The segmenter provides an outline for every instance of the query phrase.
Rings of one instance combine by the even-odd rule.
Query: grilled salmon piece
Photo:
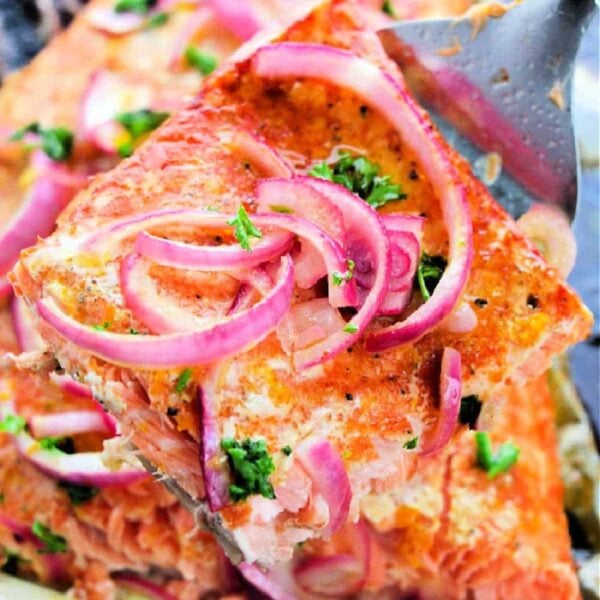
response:
[[[297,372],[275,335],[221,365],[219,378],[211,377],[218,438],[264,439],[276,469],[271,479],[276,491],[298,482],[292,503],[254,496],[211,514],[203,503],[205,493],[199,465],[197,393],[209,385],[208,367],[193,364],[180,390],[182,369],[146,369],[110,363],[71,344],[44,321],[38,326],[64,368],[83,377],[120,421],[125,432],[159,473],[180,489],[189,506],[197,506],[230,551],[242,549],[234,557],[271,562],[290,558],[295,543],[326,532],[328,514],[322,498],[294,460],[294,449],[309,437],[327,438],[342,460],[352,488],[351,518],[356,518],[362,497],[406,482],[415,473],[416,453],[402,446],[416,435],[427,437],[436,426],[440,355],[448,345],[462,354],[463,395],[477,394],[486,402],[508,382],[517,384],[544,371],[552,355],[584,337],[590,328],[590,315],[573,292],[556,274],[472,174],[469,166],[433,133],[444,147],[465,189],[473,224],[474,260],[461,301],[473,307],[478,323],[471,332],[459,334],[438,328],[411,344],[382,353],[368,353],[362,341],[308,375]],[[426,216],[423,246],[428,254],[446,254],[448,244],[438,201],[415,156],[384,118],[348,91],[311,79],[266,81],[251,73],[247,60],[240,58],[207,82],[197,100],[170,119],[136,154],[109,174],[98,176],[61,216],[56,234],[24,253],[12,276],[16,290],[32,304],[51,295],[76,320],[91,327],[107,323],[111,332],[149,333],[124,304],[118,275],[122,256],[132,247],[127,240],[114,256],[100,257],[76,249],[80,240],[127,217],[165,208],[214,208],[233,215],[242,202],[252,211],[256,181],[263,175],[224,140],[238,129],[255,134],[290,160],[301,174],[342,148],[366,156],[407,193],[405,200],[387,204],[384,211]],[[324,3],[277,38],[299,42],[310,41],[351,49],[399,80],[402,76],[383,54],[376,38],[363,28],[360,12],[345,2]],[[164,267],[151,272],[161,296],[174,299],[191,311],[235,298],[237,290],[219,279],[197,278]],[[289,445],[291,457],[280,451]],[[217,464],[226,468],[224,455]]]

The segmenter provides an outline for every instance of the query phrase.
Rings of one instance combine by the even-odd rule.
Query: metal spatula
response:
[[[575,57],[583,34],[596,8],[594,0],[525,0],[521,3],[514,2],[501,18],[502,6],[496,3],[491,11],[499,18],[481,19],[482,12],[455,20],[445,19],[397,23],[378,33],[388,54],[400,64],[412,89],[430,111],[447,138],[473,165],[485,153],[493,153],[489,160],[501,157],[502,168],[495,182],[488,181],[493,194],[515,218],[521,215],[534,200],[558,205],[572,220],[577,202],[578,162],[571,115],[571,82]]]

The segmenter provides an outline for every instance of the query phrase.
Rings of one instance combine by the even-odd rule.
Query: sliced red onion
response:
[[[203,387],[198,389],[197,396],[198,411],[200,426],[200,462],[207,499],[210,510],[214,512],[218,511],[225,507],[230,501],[228,489],[230,482],[229,474],[223,459],[220,447],[220,438],[216,416],[214,383],[209,376]]]
[[[268,24],[268,16],[263,13],[255,0],[206,0],[206,4],[214,13],[221,26],[230,31],[237,37],[242,40],[247,40],[266,25]]]
[[[61,375],[53,371],[49,376],[50,380],[56,385],[63,390],[63,392],[72,394],[84,398],[93,399],[93,395],[91,390],[88,386],[77,381],[65,374]]]
[[[576,239],[565,214],[559,209],[553,206],[541,204],[535,204],[516,222],[519,228],[534,244],[548,263],[556,269],[562,277],[567,278],[575,264],[577,250]]]
[[[329,508],[329,521],[322,533],[326,537],[336,532],[345,522],[348,516],[352,493],[349,479],[341,458],[330,442],[323,438],[312,438],[301,443],[294,452],[295,457],[300,463],[312,480],[314,490],[322,496]]]
[[[211,271],[234,271],[251,268],[279,257],[289,249],[292,241],[292,234],[284,231],[266,232],[248,252],[238,244],[215,246],[194,245],[162,238],[143,232],[138,235],[135,245],[135,251],[147,258],[160,265],[184,269],[195,269]]]
[[[30,309],[22,298],[16,296],[12,299],[11,306],[11,313],[13,326],[18,343],[22,352],[38,351],[42,351],[46,348],[46,344],[35,328],[32,314]]]
[[[388,292],[378,310],[377,314],[383,316],[391,316],[400,314],[406,309],[410,302],[412,295],[412,287],[403,290]]]
[[[298,350],[309,346],[326,338],[345,326],[345,322],[336,308],[332,307],[327,298],[317,298],[309,301],[293,305],[276,330],[276,334],[285,352],[290,354]]]
[[[45,437],[63,437],[92,432],[102,433],[110,436],[114,435],[114,428],[107,427],[108,423],[107,419],[103,417],[100,411],[94,410],[74,410],[59,413],[34,415],[28,420],[29,429],[34,437],[38,439]]]
[[[237,130],[233,135],[228,145],[235,149],[257,167],[265,174],[270,177],[292,178],[294,172],[292,167],[287,163],[283,157],[270,146],[251,133],[241,130]]]
[[[467,281],[472,259],[472,227],[465,191],[459,174],[450,159],[441,139],[433,130],[425,114],[414,102],[400,81],[395,80],[376,66],[347,51],[322,45],[287,42],[259,48],[252,61],[252,70],[260,76],[269,78],[312,77],[350,90],[385,116],[400,135],[404,142],[414,151],[440,202],[449,238],[448,266],[430,299],[403,321],[386,328],[370,333],[367,338],[367,350],[380,351],[417,340],[437,325],[455,306]]]
[[[10,283],[6,277],[0,276],[0,300],[7,298],[12,295],[12,287]]]
[[[238,567],[243,576],[251,585],[268,598],[272,600],[298,600],[298,596],[293,588],[293,583],[284,582],[280,581],[268,571],[264,571],[256,565],[245,562],[241,562]]]
[[[113,35],[122,35],[134,32],[141,28],[145,22],[145,16],[131,12],[118,13],[112,8],[92,8],[84,13],[86,20],[97,30]]]
[[[461,356],[459,352],[449,347],[445,347],[443,352],[442,359],[439,391],[440,399],[440,412],[436,428],[432,435],[421,444],[421,454],[430,455],[444,447],[450,440],[456,427],[460,411],[462,382],[461,375]]]
[[[30,543],[39,550],[45,549],[45,545],[33,532],[30,526],[16,519],[10,515],[0,512],[0,526],[4,527],[24,541]],[[48,579],[53,582],[61,582],[69,579],[66,563],[66,557],[60,553],[49,553],[45,552],[40,555],[40,559],[44,564]]]
[[[301,370],[314,366],[339,354],[358,340],[372,319],[377,313],[386,293],[391,265],[388,241],[380,217],[374,209],[357,196],[348,191],[345,187],[322,180],[309,177],[300,178],[309,186],[313,187],[327,198],[343,215],[345,229],[349,238],[348,245],[352,244],[354,239],[362,239],[371,256],[375,257],[376,269],[373,285],[367,294],[362,305],[346,326],[324,340],[295,353],[294,360],[297,369]]]
[[[289,308],[293,291],[293,265],[288,255],[282,260],[282,264],[275,283],[269,294],[247,310],[237,313],[207,329],[157,336],[135,335],[99,331],[78,322],[61,310],[52,298],[41,299],[37,304],[38,314],[64,337],[84,350],[120,365],[170,368],[183,367],[192,364],[203,364],[240,353],[256,345],[274,330]]]
[[[348,554],[337,554],[325,556],[314,556],[302,561],[294,570],[294,574],[296,581],[301,588],[309,593],[327,597],[332,597],[336,598],[357,593],[362,587],[364,579],[364,567],[355,556]]]
[[[342,214],[326,197],[307,185],[300,179],[270,179],[258,182],[256,193],[256,199],[259,212],[275,212],[288,211],[295,216],[299,216],[311,221],[344,247],[345,235]],[[324,262],[322,255],[317,248],[305,241],[302,245],[301,251],[295,258],[295,269],[297,285],[304,289],[310,288],[327,273],[327,268]],[[338,306],[354,306],[356,302],[354,297],[349,297],[348,292],[353,292],[353,282],[350,288],[345,284],[345,302],[353,301],[353,304],[334,304]],[[349,271],[346,264],[340,275]]]
[[[51,233],[54,228],[57,216],[74,195],[75,189],[69,185],[65,185],[56,174],[66,172],[66,167],[48,160],[40,151],[36,151],[31,159],[38,164],[42,163],[45,165],[40,171],[27,193],[18,211],[0,231],[0,276],[5,274],[11,269],[18,259],[21,250],[35,244],[39,237],[44,237]]]
[[[177,598],[168,592],[163,586],[141,576],[131,572],[125,572],[121,573],[115,573],[111,574],[111,578],[121,586],[133,591],[141,593],[145,598],[149,598],[153,600],[177,600]]]

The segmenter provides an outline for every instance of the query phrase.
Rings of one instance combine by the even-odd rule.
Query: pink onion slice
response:
[[[294,570],[294,574],[296,581],[301,588],[309,593],[321,596],[338,598],[356,593],[361,590],[364,579],[364,567],[355,556],[348,554],[338,554],[325,556],[313,556],[301,562]]]
[[[162,586],[137,574],[130,572],[111,574],[111,578],[121,586],[142,594],[145,598],[149,598],[153,600],[177,600],[177,598],[171,594]]]
[[[42,351],[47,347],[42,338],[35,328],[33,317],[31,310],[22,298],[16,296],[12,299],[11,308],[11,313],[13,326],[21,352]]]
[[[292,582],[279,581],[279,578],[275,577],[270,571],[263,571],[257,565],[243,562],[237,566],[243,576],[251,585],[268,598],[272,600],[299,600]]]
[[[252,164],[256,166],[265,174],[270,177],[292,178],[294,172],[292,168],[283,157],[270,146],[256,136],[244,130],[237,130],[233,135],[228,145],[236,150],[248,159]]]
[[[329,441],[323,438],[312,438],[306,440],[299,445],[294,453],[296,458],[305,470],[313,483],[314,490],[322,496],[329,508],[329,521],[322,533],[326,537],[336,532],[345,522],[348,516],[352,495],[352,491],[349,479],[342,460],[337,452]]]
[[[229,475],[222,457],[220,446],[220,438],[216,416],[214,378],[209,377],[203,387],[198,389],[197,399],[200,428],[200,461],[207,499],[210,510],[214,512],[218,511],[225,507],[230,502],[228,489],[230,482]]]
[[[34,415],[28,420],[29,428],[34,437],[38,439],[45,437],[64,437],[83,433],[96,432],[106,434],[111,436],[114,435],[114,428],[108,427],[108,422],[98,410],[74,410],[58,413]]]
[[[221,26],[232,32],[235,36],[244,41],[250,38],[268,23],[268,16],[261,11],[256,0],[206,0],[206,5],[211,8],[215,15]]]
[[[130,12],[118,13],[112,8],[93,8],[84,13],[86,20],[97,30],[113,35],[123,35],[131,33],[141,28],[145,21],[145,17],[139,14]]]
[[[384,316],[398,315],[399,314],[406,309],[410,302],[412,295],[412,288],[408,288],[403,290],[388,292],[378,310],[377,314]]]
[[[256,199],[259,212],[277,212],[288,211],[295,216],[303,217],[319,227],[344,247],[345,233],[341,212],[324,196],[304,183],[301,179],[267,179],[259,182],[256,189]],[[306,289],[311,287],[328,272],[320,252],[309,243],[303,241],[301,251],[295,258],[295,269],[297,286]],[[345,301],[353,304],[342,304],[338,306],[355,305],[353,284],[349,287],[344,283]],[[348,269],[347,264],[340,274],[346,273]]]
[[[449,347],[445,347],[443,352],[442,359],[440,381],[440,412],[436,428],[431,437],[424,441],[421,447],[421,454],[430,455],[444,447],[451,438],[457,424],[460,410],[462,382],[461,375],[461,356],[459,352]]]
[[[380,217],[374,209],[357,196],[348,191],[345,187],[325,181],[305,176],[302,180],[327,197],[343,215],[345,228],[348,235],[364,240],[366,246],[376,262],[376,272],[372,287],[368,292],[362,305],[346,326],[324,340],[295,353],[294,360],[297,369],[302,370],[316,365],[335,356],[357,341],[378,311],[387,290],[391,265],[388,241]]]
[[[88,386],[77,381],[68,375],[65,374],[61,375],[53,371],[49,376],[51,381],[66,393],[69,393],[84,398],[93,399],[93,395],[91,390]]]
[[[135,251],[147,258],[160,265],[184,269],[193,269],[223,271],[228,271],[246,269],[279,257],[287,251],[291,245],[292,237],[291,233],[280,231],[266,232],[248,252],[238,244],[218,246],[211,246],[195,245],[162,238],[143,232],[138,235],[135,245]]]
[[[169,66],[172,68],[182,68],[185,51],[194,41],[197,35],[210,23],[213,18],[211,11],[207,6],[199,6],[187,19],[184,27],[179,33],[170,52]]]
[[[40,151],[36,151],[31,160],[37,165],[44,165],[29,189],[18,211],[0,231],[0,276],[5,275],[14,265],[23,249],[35,244],[39,237],[44,237],[51,233],[54,228],[56,219],[59,213],[70,200],[76,190],[70,185],[66,185],[54,174],[66,172],[66,166],[50,162]]]
[[[293,266],[289,256],[284,256],[275,284],[269,294],[247,310],[232,315],[225,321],[203,330],[155,336],[133,335],[99,331],[78,322],[62,311],[53,299],[48,297],[37,302],[38,314],[67,339],[84,350],[115,363],[129,366],[173,368],[196,364],[202,364],[239,353],[256,345],[274,330],[289,308],[293,291]]]
[[[432,130],[431,124],[409,95],[401,82],[394,79],[374,65],[347,51],[322,45],[286,42],[263,47],[258,50],[252,60],[252,69],[257,75],[269,78],[312,77],[350,90],[386,117],[404,141],[416,154],[440,202],[449,238],[448,266],[430,299],[402,322],[368,334],[366,342],[368,351],[380,351],[417,340],[437,325],[455,306],[467,281],[472,259],[472,225],[464,188],[442,142]]]
[[[575,264],[577,250],[576,239],[565,214],[559,209],[553,206],[541,204],[534,204],[525,214],[518,219],[517,224],[519,228],[534,244],[550,265],[556,268],[560,275],[565,278],[569,275]]]
[[[10,283],[6,277],[0,276],[0,300],[7,298],[12,295],[12,287]]]

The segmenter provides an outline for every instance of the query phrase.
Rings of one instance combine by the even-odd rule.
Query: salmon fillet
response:
[[[462,301],[475,306],[477,325],[469,334],[453,334],[437,329],[413,344],[379,354],[368,353],[361,341],[308,377],[297,373],[274,335],[227,363],[214,392],[219,436],[264,438],[275,463],[274,489],[294,477],[294,461],[278,452],[284,445],[293,448],[310,435],[328,438],[342,458],[352,486],[352,517],[356,518],[361,497],[408,480],[414,471],[414,454],[402,447],[416,433],[427,435],[435,424],[439,361],[443,347],[452,346],[463,356],[463,395],[475,394],[487,402],[505,383],[522,381],[543,372],[553,354],[584,337],[590,328],[590,315],[573,292],[546,263],[472,174],[466,162],[447,149],[465,187],[473,222],[474,260]],[[403,186],[408,199],[386,206],[385,211],[427,215],[423,246],[429,254],[444,253],[447,245],[438,202],[411,151],[374,110],[361,119],[361,102],[349,92],[312,80],[274,82],[261,80],[248,71],[248,63],[241,59],[207,82],[198,100],[174,116],[132,157],[107,175],[98,176],[61,217],[56,233],[23,255],[12,276],[16,290],[32,304],[51,293],[76,320],[91,326],[109,322],[113,332],[146,331],[125,306],[118,286],[119,259],[106,262],[73,251],[76,240],[124,217],[164,208],[211,207],[233,214],[241,201],[251,208],[258,173],[245,167],[244,158],[222,142],[223,134],[239,128],[259,135],[303,172],[341,147],[357,148]],[[159,473],[170,477],[195,504],[205,497],[198,461],[198,416],[193,401],[196,390],[207,382],[207,368],[193,365],[191,384],[180,394],[174,389],[181,370],[126,369],[81,351],[42,321],[38,326],[64,368],[83,377],[121,422],[124,431]],[[253,497],[214,514],[202,513],[246,559],[270,562],[288,557],[295,542],[319,535],[324,515],[317,510],[291,512],[276,502]],[[362,29],[360,18],[349,3],[326,3],[285,32],[279,39],[317,42],[349,48],[383,68],[400,81],[401,75],[384,57],[375,37]],[[199,282],[163,268],[155,273],[160,293],[177,297],[189,307],[195,294],[233,299],[237,290],[203,279]],[[159,147],[162,157],[160,169],[153,159]]]

